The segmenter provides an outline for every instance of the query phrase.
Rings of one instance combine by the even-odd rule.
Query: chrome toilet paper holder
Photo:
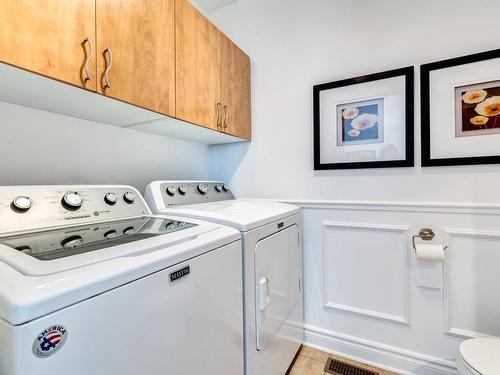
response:
[[[419,233],[418,235],[413,235],[412,238],[412,245],[415,252],[416,252],[416,246],[415,239],[418,238],[425,241],[430,241],[434,239],[435,235],[434,231],[430,228],[422,228]],[[448,249],[445,245],[444,250]]]

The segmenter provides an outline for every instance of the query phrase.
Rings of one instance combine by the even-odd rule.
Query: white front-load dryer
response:
[[[178,181],[158,181],[152,183],[146,188],[145,197],[153,212],[164,214],[174,214],[181,217],[201,219],[233,227],[241,232],[243,243],[244,318],[245,352],[245,375],[285,375],[303,341],[302,247],[302,221],[300,209],[292,205],[269,201],[259,200],[235,199],[228,187],[220,182]]]

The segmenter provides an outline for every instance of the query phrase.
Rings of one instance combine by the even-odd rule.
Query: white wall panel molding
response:
[[[454,361],[445,360],[432,356],[407,350],[400,348],[324,329],[310,325],[305,325],[305,337],[306,345],[327,352],[343,356],[355,360],[383,368],[387,370],[402,374],[437,375],[443,375],[458,374]]]
[[[500,204],[496,203],[450,202],[427,202],[405,201],[364,201],[342,200],[312,200],[290,199],[275,199],[286,203],[294,204],[306,209],[364,210],[385,211],[420,212],[460,213],[467,214],[489,214],[500,215]]]
[[[488,231],[472,229],[444,228],[444,242],[449,245],[446,255],[444,266],[444,277],[445,283],[444,296],[444,330],[447,335],[463,338],[486,337],[500,337],[500,317],[498,316],[497,299],[496,295],[480,292],[494,285],[500,285],[500,274],[498,274],[496,265],[500,260],[500,231]]]
[[[323,221],[323,297],[324,307],[349,313],[410,326],[411,302],[411,255],[408,246],[410,235],[410,225],[387,225],[381,224]],[[383,266],[390,266],[397,275],[397,279],[387,278],[380,271]],[[342,256],[337,258],[336,263],[334,251],[342,251]],[[348,265],[352,268],[351,272],[341,273]],[[353,289],[346,292],[346,285],[354,285]],[[375,242],[378,239],[385,242],[379,247]],[[340,285],[342,290],[334,291],[335,285]],[[377,265],[377,259],[384,264]],[[362,255],[366,255],[367,259],[361,259]],[[379,311],[383,306],[387,311]],[[339,262],[339,269],[334,268]],[[379,303],[387,298],[384,304]],[[359,267],[353,267],[358,263]],[[339,250],[340,245],[343,249]]]

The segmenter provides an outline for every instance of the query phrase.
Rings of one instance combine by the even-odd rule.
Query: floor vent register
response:
[[[348,363],[344,362],[338,360],[333,358],[329,358],[326,363],[325,369],[324,370],[326,374],[341,375],[380,375],[380,373],[363,369]]]

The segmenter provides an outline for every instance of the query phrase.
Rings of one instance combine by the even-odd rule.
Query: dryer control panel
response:
[[[135,188],[128,186],[74,185],[63,185],[59,186],[0,186],[0,235],[13,232],[22,232],[101,221],[112,220],[149,215],[150,211],[139,192]]]
[[[228,186],[222,182],[184,181],[164,181],[160,183],[160,189],[162,197],[166,207],[204,203],[214,202],[234,199],[234,197]]]

